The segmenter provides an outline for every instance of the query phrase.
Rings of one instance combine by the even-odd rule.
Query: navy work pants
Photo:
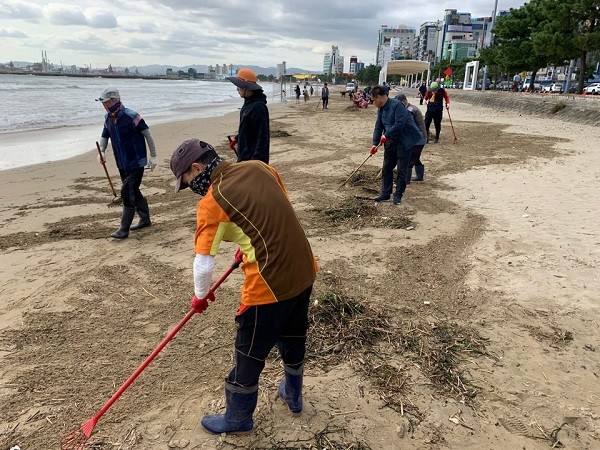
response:
[[[382,169],[382,183],[381,194],[385,196],[391,196],[393,188],[393,169],[397,168],[396,187],[396,194],[402,195],[406,187],[406,173],[408,166],[411,153],[410,149],[407,150],[396,141],[388,140],[384,145],[384,159]]]
[[[140,187],[144,172],[144,167],[142,167],[137,169],[124,171],[126,170],[119,169],[120,176],[122,181],[121,192],[121,196],[123,200],[123,207],[135,207],[143,198]]]
[[[291,299],[274,303],[249,307],[240,315],[236,316],[237,332],[235,346],[235,366],[228,375],[226,382],[243,387],[252,387],[258,384],[259,377],[265,365],[265,361],[273,347],[277,345],[280,354],[284,364],[294,369],[300,368],[304,362],[305,354],[306,334],[308,327],[308,308],[312,285],[299,295]]]

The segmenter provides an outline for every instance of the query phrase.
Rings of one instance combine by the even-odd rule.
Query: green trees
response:
[[[485,63],[498,66],[502,71],[513,72],[532,71],[531,84],[532,88],[537,70],[550,64],[557,65],[565,64],[570,59],[579,59],[579,78],[578,93],[582,91],[584,82],[587,77],[587,54],[600,49],[600,3],[596,0],[533,0],[518,9],[511,8],[509,15],[498,18],[494,29],[495,41],[492,46],[481,50],[480,57]]]
[[[582,92],[584,80],[590,75],[587,69],[587,53],[600,49],[600,2],[596,0],[544,0],[540,2],[545,19],[538,31],[533,34],[532,39],[535,51],[539,51],[548,47],[553,50],[550,54],[549,63],[559,64],[568,59],[578,59],[579,63],[578,68],[579,75],[578,84],[578,92]]]
[[[361,84],[366,85],[373,85],[378,84],[379,80],[379,73],[382,67],[371,64],[358,72],[357,72],[355,77]]]

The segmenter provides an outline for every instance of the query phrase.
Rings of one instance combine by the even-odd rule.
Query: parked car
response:
[[[583,93],[595,95],[600,94],[600,83],[591,83],[583,89]]]
[[[563,91],[563,85],[559,83],[551,83],[553,84],[543,86],[543,92],[556,93],[562,93]]]
[[[347,83],[345,91],[347,93],[354,93],[356,88],[356,87],[355,83],[351,82],[350,82],[348,83]]]
[[[496,85],[496,89],[506,91],[511,90],[512,86],[512,82],[508,81],[501,81]]]

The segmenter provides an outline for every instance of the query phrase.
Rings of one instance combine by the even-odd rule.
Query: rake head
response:
[[[122,204],[122,198],[116,196],[106,205],[110,208],[120,207]]]
[[[81,425],[78,429],[70,433],[63,438],[61,442],[61,450],[85,450],[86,444],[93,431],[96,421],[94,417]]]

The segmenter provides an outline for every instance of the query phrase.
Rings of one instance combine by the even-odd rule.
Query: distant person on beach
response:
[[[228,78],[237,88],[238,94],[245,100],[240,112],[240,121],[237,135],[229,141],[230,148],[234,149],[237,143],[237,161],[259,160],[269,164],[270,135],[269,114],[267,106],[267,98],[263,91],[261,86],[257,84],[258,79],[254,71],[248,68],[241,68],[236,75]]]
[[[324,82],[321,92],[321,97],[323,105],[323,109],[327,109],[328,107],[329,94],[329,90],[327,82]]]
[[[313,96],[314,92],[314,89],[312,85],[310,87],[309,93],[310,91],[310,96]]]
[[[396,190],[393,195],[393,201],[394,205],[400,205],[406,186],[406,173],[412,149],[421,138],[421,134],[414,122],[411,115],[404,105],[397,100],[389,98],[383,86],[377,86],[372,89],[371,94],[374,104],[378,109],[373,135],[373,144],[370,150],[370,155],[375,155],[380,145],[384,145],[384,155],[383,159],[381,193],[373,199],[376,203],[390,201],[393,189],[393,170],[397,167]]]
[[[297,104],[298,102],[299,104],[301,91],[299,85],[296,85],[295,89],[294,89],[296,101]]]
[[[303,91],[303,97],[305,102],[309,100],[310,97],[308,92],[307,88],[304,88]]]
[[[387,96],[389,96],[390,88],[390,87],[385,80],[381,86],[384,89],[386,97]]]
[[[142,194],[140,189],[145,167],[153,170],[157,164],[157,155],[155,145],[149,129],[143,118],[136,112],[123,106],[118,89],[109,87],[102,91],[101,95],[96,100],[101,102],[107,113],[104,119],[104,125],[99,143],[102,155],[98,155],[99,162],[103,165],[106,161],[106,150],[110,139],[116,163],[122,183],[120,192],[123,204],[120,228],[110,235],[116,239],[124,239],[128,237],[130,230],[138,230],[151,225],[150,214],[147,200]],[[139,222],[132,226],[132,222],[137,211]],[[147,160],[147,154],[146,143],[150,152],[150,158]]]
[[[412,179],[413,166],[416,174],[414,181],[423,181],[425,166],[420,160],[421,154],[427,139],[427,133],[423,115],[419,108],[409,103],[405,94],[401,93],[394,97],[403,104],[411,114],[421,134],[421,139],[412,147],[406,177],[406,185],[410,184]]]
[[[289,101],[287,99],[287,95],[285,90],[282,90],[282,93],[281,102],[285,102]]]
[[[518,92],[519,91],[519,87],[521,83],[522,79],[519,73],[518,73],[514,75],[513,80],[512,89],[514,92]]]
[[[423,105],[424,98],[427,91],[427,86],[425,81],[423,81],[419,87],[419,89],[420,105]]]
[[[425,123],[427,134],[427,142],[429,142],[430,130],[431,121],[433,121],[436,133],[435,134],[434,143],[438,143],[441,130],[441,124],[443,116],[444,102],[446,108],[449,108],[450,99],[446,91],[439,83],[434,81],[430,84],[430,88],[425,95],[424,99],[427,103],[427,108],[425,116]]]
[[[239,246],[237,255],[243,256],[242,269],[245,275],[240,304],[235,315],[234,366],[225,379],[225,410],[223,414],[205,415],[200,423],[208,432],[216,434],[248,432],[254,428],[253,415],[258,401],[259,379],[271,350],[277,345],[283,367],[283,377],[278,386],[278,396],[284,401],[291,413],[298,414],[303,409],[302,394],[309,302],[317,270],[317,265],[305,233],[289,200],[287,192],[278,172],[273,168],[259,161],[248,161],[233,163],[222,160],[211,145],[197,139],[189,139],[180,144],[171,157],[170,166],[176,180],[176,191],[189,187],[193,192],[202,196],[196,208],[195,257],[193,265],[194,294],[189,304],[196,313],[203,313],[216,298],[210,289],[215,259],[222,241],[229,241]]]

